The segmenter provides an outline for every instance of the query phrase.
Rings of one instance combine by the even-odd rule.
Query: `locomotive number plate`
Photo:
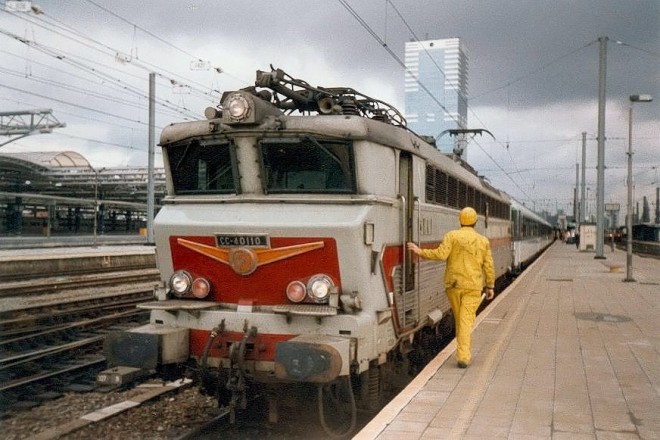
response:
[[[216,236],[216,242],[218,247],[265,247],[269,248],[270,246],[269,236],[265,234],[254,235],[246,234],[221,234]]]

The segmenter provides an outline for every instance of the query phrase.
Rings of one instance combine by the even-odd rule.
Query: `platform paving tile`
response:
[[[536,413],[531,413],[521,412],[515,417],[510,430],[510,434],[520,434],[538,436],[544,438],[551,438],[552,427],[551,424],[551,417],[540,415]]]
[[[553,430],[556,431],[571,433],[581,433],[594,434],[595,430],[590,405],[588,399],[587,393],[575,399],[556,400],[554,404],[553,417]]]
[[[429,424],[429,427],[437,428],[450,429],[455,425],[456,420],[460,417],[461,413],[460,410],[455,409],[451,408],[443,407],[434,417]]]
[[[648,429],[644,426],[638,426],[638,428],[639,438],[644,439],[660,439],[660,430],[655,429]]]
[[[597,440],[595,433],[582,433],[568,432],[554,431],[552,436],[552,440]]]
[[[447,428],[435,427],[428,427],[422,434],[419,438],[421,440],[431,440],[446,439],[450,439]],[[404,440],[403,438],[398,440]]]
[[[427,408],[427,410],[422,412],[416,411],[411,411],[406,408],[397,416],[398,421],[399,420],[418,422],[423,422],[429,424],[431,420],[435,417],[437,411],[435,411],[431,408]]]
[[[482,419],[474,419],[470,425],[467,431],[463,436],[467,437],[474,436],[481,439],[500,438],[507,438],[510,431],[510,425],[499,425],[486,418]]]
[[[551,417],[554,409],[554,402],[551,396],[535,395],[531,392],[525,395],[522,395],[517,404],[517,413],[529,414],[538,417]]]
[[[511,432],[521,434],[541,435],[550,436],[553,417],[553,402],[551,398],[547,398],[539,397],[537,400],[533,395],[521,396],[518,402],[516,412],[511,427]]]
[[[428,424],[422,421],[414,421],[402,420],[397,418],[388,427],[385,431],[395,432],[406,433],[421,434],[427,428]]]
[[[446,375],[442,377],[434,377],[428,381],[425,387],[426,390],[441,392],[451,392],[459,381],[462,376],[457,374],[455,375]]]
[[[418,404],[426,406],[427,411],[432,408],[436,406],[441,406],[447,399],[450,395],[450,393],[445,391],[433,391],[426,389],[424,389],[417,394],[411,401],[411,403]]]
[[[405,408],[406,411],[413,413],[430,413],[434,414],[438,412],[442,406],[444,402],[437,402],[430,404],[426,402],[418,402],[420,401],[415,402],[411,401]]]
[[[575,247],[556,243],[478,318],[473,341],[473,364],[466,370],[457,369],[453,355],[454,344],[436,358],[438,363],[420,389],[396,404],[382,420],[375,420],[354,438],[359,440],[400,438],[411,439],[531,439],[570,440],[660,439],[660,287],[660,260],[634,258],[634,283],[623,282],[626,273],[610,273],[608,264],[625,266],[626,254],[621,251],[606,254],[607,262],[594,258],[594,253],[578,252]]]
[[[490,379],[490,382],[485,394],[486,398],[492,396],[497,399],[503,399],[513,401],[515,402],[519,396],[523,385],[522,382],[522,377],[518,377],[508,374],[508,372],[504,372],[503,374],[497,373]]]
[[[410,440],[417,440],[423,438],[418,434],[414,434],[407,432],[395,431],[385,430],[378,435],[377,440],[403,440],[401,439]],[[440,438],[442,437],[437,437]]]
[[[510,427],[513,419],[513,414],[503,416],[498,414],[494,414],[481,407],[474,416],[472,420],[473,423],[484,424],[500,427]]]
[[[618,402],[612,402],[608,404],[607,402],[593,402],[594,414],[594,423],[596,430],[609,431],[634,431],[636,428],[627,412],[622,413],[622,411],[628,411],[626,407]]]
[[[521,433],[510,433],[508,437],[506,438],[509,440],[546,440],[551,437],[543,435],[544,436],[538,435],[529,434]],[[465,440],[467,439],[463,439],[461,440]]]
[[[628,432],[606,431],[597,431],[596,436],[598,440],[639,440],[640,436],[634,432]]]

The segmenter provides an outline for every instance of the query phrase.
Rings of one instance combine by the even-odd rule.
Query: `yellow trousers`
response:
[[[470,364],[471,358],[471,341],[472,329],[475,319],[477,310],[481,301],[481,291],[456,288],[450,288],[445,291],[451,305],[455,321],[457,347],[456,356],[457,361]]]

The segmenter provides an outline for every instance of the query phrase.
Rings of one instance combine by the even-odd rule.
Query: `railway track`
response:
[[[156,280],[159,273],[157,269],[153,268],[143,269],[97,273],[91,273],[62,276],[55,276],[33,279],[13,281],[8,281],[0,284],[0,298],[13,297],[22,297],[30,295],[54,293],[69,289],[79,289],[96,287],[115,286],[122,284],[128,285],[146,280]]]
[[[0,287],[0,413],[17,404],[28,406],[35,404],[46,394],[55,396],[67,389],[88,389],[93,387],[96,374],[106,367],[105,359],[101,353],[105,336],[108,332],[137,326],[148,322],[148,312],[137,308],[137,304],[153,299],[153,291],[158,282],[158,271],[154,268],[96,273],[86,273],[67,276],[47,277],[29,280],[8,281]]]
[[[45,326],[54,326],[66,324],[74,321],[111,313],[117,310],[135,307],[138,303],[151,299],[155,282],[142,282],[109,287],[100,292],[95,289],[91,290],[75,290],[64,291],[57,295],[53,295],[34,297],[19,296],[13,300],[5,298],[0,300],[4,306],[0,314],[0,338],[4,343],[6,338],[42,331]]]

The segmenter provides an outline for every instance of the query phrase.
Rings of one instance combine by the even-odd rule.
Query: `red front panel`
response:
[[[402,248],[401,244],[396,246],[388,246],[384,252],[382,261],[387,291],[390,292],[394,291],[392,275],[394,268],[401,265],[403,260],[402,253]]]
[[[173,270],[186,270],[195,277],[199,276],[208,280],[211,285],[211,293],[205,300],[217,301],[237,304],[270,305],[285,304],[289,302],[285,294],[288,283],[295,280],[306,282],[311,276],[322,273],[331,277],[337,286],[341,285],[336,241],[332,238],[314,237],[296,238],[271,237],[270,242],[271,249],[275,251],[281,248],[312,243],[321,243],[318,248],[260,265],[251,274],[243,275],[236,272],[228,263],[180,244],[184,241],[197,243],[217,249],[214,236],[170,236]]]
[[[247,348],[245,356],[246,360],[271,361],[274,359],[276,343],[292,339],[295,335],[258,334],[247,341]],[[222,332],[216,339],[209,352],[209,357],[229,358],[230,344],[242,341],[244,337],[244,333],[240,332]],[[190,351],[192,355],[199,357],[203,355],[206,344],[211,331],[190,329]]]

